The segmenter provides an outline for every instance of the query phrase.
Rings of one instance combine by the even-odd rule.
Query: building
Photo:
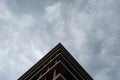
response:
[[[72,56],[63,46],[60,42],[55,48],[54,48],[39,61],[31,68],[24,74],[17,80],[94,80],[91,77],[81,66]]]

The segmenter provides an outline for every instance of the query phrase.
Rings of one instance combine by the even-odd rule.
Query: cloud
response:
[[[0,20],[2,21],[0,27],[0,34],[1,32],[0,37],[0,61],[1,65],[0,70],[0,79],[5,80],[9,79],[13,80],[19,78],[17,77],[18,73],[16,72],[24,70],[24,66],[23,66],[19,63],[24,63],[29,65],[33,63],[29,60],[25,58],[28,56],[29,51],[35,53],[30,49],[29,44],[31,42],[27,42],[27,40],[28,38],[25,39],[25,37],[28,35],[23,33],[25,33],[24,30],[29,27],[27,26],[32,26],[33,23],[34,25],[34,20],[31,16],[27,15],[15,16],[14,13],[11,12],[7,7],[4,1],[1,0],[0,11],[1,12],[0,15]],[[32,59],[32,56],[35,57],[32,55],[29,55],[29,59],[31,57],[32,61],[33,60],[35,59]],[[25,51],[26,53],[26,55],[22,56],[22,52],[24,54]],[[21,69],[18,67],[21,66]],[[17,63],[15,62],[18,61]]]
[[[26,0],[27,1],[21,0],[11,0],[11,2],[8,2],[8,0],[0,0],[0,66],[0,79],[3,80],[15,80],[18,78],[27,70],[41,58],[51,49],[59,42],[62,42],[63,44],[70,52],[92,77],[96,80],[114,80],[112,79],[118,80],[120,79],[119,74],[120,76],[119,69],[120,56],[119,52],[120,44],[119,45],[120,38],[119,33],[120,35],[120,30],[119,25],[120,17],[119,12],[120,14],[120,1],[116,0],[105,0],[107,1],[102,0],[98,1],[98,0],[58,0],[47,1],[41,0],[33,0],[35,1],[29,0],[30,1]]]

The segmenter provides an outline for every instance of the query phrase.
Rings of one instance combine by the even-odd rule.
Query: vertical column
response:
[[[55,64],[58,62],[56,59]]]
[[[43,76],[42,75],[42,74],[41,72],[39,77]]]
[[[53,78],[53,80],[56,76],[56,69],[54,69]]]
[[[47,70],[50,70],[48,69],[50,68],[48,64]]]

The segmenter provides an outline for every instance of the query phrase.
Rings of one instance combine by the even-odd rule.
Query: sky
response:
[[[80,64],[92,77],[95,80],[120,80],[120,0],[0,0],[0,80],[16,80],[31,67],[38,61],[53,48],[60,42],[64,45],[64,46]]]

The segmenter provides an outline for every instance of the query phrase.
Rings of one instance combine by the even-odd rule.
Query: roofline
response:
[[[30,72],[34,71],[35,69],[38,68],[38,66],[40,67],[40,66],[43,66],[39,64],[43,63],[44,61],[46,61],[47,58],[49,58],[51,56],[52,53],[55,53],[57,50],[62,49],[62,51],[64,51],[65,53],[69,53],[64,55],[68,55],[72,59],[72,62],[74,62],[76,66],[78,66],[78,68],[76,67],[79,70],[79,72],[83,72],[83,74],[85,74],[88,78],[93,80],[92,77],[84,70],[84,68],[75,60],[75,58],[67,51],[67,49],[60,43],[54,47],[52,50],[49,51],[42,59],[41,59],[33,66],[27,71],[18,80],[24,79],[24,77],[25,77],[30,74]],[[44,65],[44,64],[43,65]]]

